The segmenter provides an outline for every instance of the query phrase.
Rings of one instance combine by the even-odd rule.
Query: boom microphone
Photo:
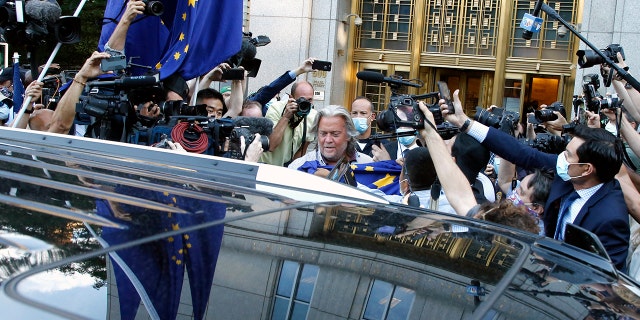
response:
[[[367,71],[361,71],[356,74],[357,78],[361,80],[376,83],[381,83],[385,82],[386,83],[398,85],[405,86],[417,87],[418,88],[423,86],[420,84],[390,77],[386,77],[382,74],[377,72]]]
[[[272,133],[273,129],[273,122],[269,119],[261,117],[250,117],[238,116],[233,121],[235,127],[246,127],[252,134],[258,133],[262,136],[268,136]]]

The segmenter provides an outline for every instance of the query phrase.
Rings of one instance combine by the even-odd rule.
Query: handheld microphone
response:
[[[523,30],[522,38],[526,40],[530,40],[534,33],[538,33],[542,27],[543,19],[539,17],[542,5],[544,0],[537,0],[532,14],[525,13],[521,22],[520,26]]]
[[[356,74],[358,79],[370,82],[377,83],[381,83],[385,82],[386,83],[405,86],[418,87],[418,88],[423,86],[420,84],[390,77],[386,77],[382,74],[377,72],[367,71],[361,71]]]

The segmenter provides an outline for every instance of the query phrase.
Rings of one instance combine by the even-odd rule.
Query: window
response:
[[[310,304],[318,273],[319,267],[314,265],[302,264],[292,261],[285,260],[283,263],[276,292],[272,316],[271,320],[306,319]]]
[[[374,280],[369,292],[364,313],[361,319],[372,320],[403,320],[408,318],[415,296],[415,292],[410,289],[398,286],[379,280]]]

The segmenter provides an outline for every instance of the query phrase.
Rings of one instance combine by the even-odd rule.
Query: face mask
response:
[[[410,136],[408,136],[398,137],[398,142],[404,146],[407,147],[413,144],[416,139],[416,136],[414,135]],[[403,130],[399,129],[395,132],[398,133],[411,131],[413,130]]]
[[[352,118],[353,124],[354,122],[355,127],[359,134],[363,134],[364,133],[368,130],[369,126],[367,119],[368,118]]]
[[[0,106],[0,120],[6,120],[9,118],[10,110],[7,105],[3,104],[4,105]]]
[[[534,210],[528,206],[525,205],[525,204],[518,194],[514,188],[507,196],[507,199],[511,201],[516,207],[523,206],[524,206],[528,213],[537,219],[538,219],[538,213]]]
[[[605,130],[611,133],[615,136],[617,135],[617,129],[615,123],[610,121],[605,126]]]
[[[581,163],[569,163],[566,158],[565,153],[566,152],[563,152],[558,155],[556,167],[556,171],[559,177],[564,181],[568,181],[575,178],[579,178],[583,176],[583,175],[572,177],[568,174],[569,165],[572,164],[583,164]]]

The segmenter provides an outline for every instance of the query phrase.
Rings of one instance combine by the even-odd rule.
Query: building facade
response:
[[[316,107],[331,104],[349,105],[356,96],[364,95],[370,98],[378,111],[385,109],[392,93],[386,85],[360,81],[355,77],[358,71],[368,70],[423,83],[422,88],[400,88],[399,93],[420,94],[436,91],[436,81],[446,81],[451,90],[460,89],[465,112],[472,114],[476,106],[487,107],[491,105],[506,106],[508,110],[524,112],[541,104],[547,104],[559,100],[569,106],[574,92],[577,38],[568,33],[558,32],[559,22],[545,16],[541,31],[530,40],[524,40],[519,26],[523,15],[532,12],[536,1],[476,0],[378,0],[286,1],[275,4],[260,0],[247,1],[250,19],[249,29],[256,34],[268,34],[273,41],[269,46],[260,48],[258,56],[264,60],[261,73],[249,86],[250,92],[269,82],[286,70],[297,67],[307,56],[334,62],[332,72],[307,74],[307,79],[316,86]],[[564,19],[580,29],[583,4],[581,0],[561,0],[547,3]]]

